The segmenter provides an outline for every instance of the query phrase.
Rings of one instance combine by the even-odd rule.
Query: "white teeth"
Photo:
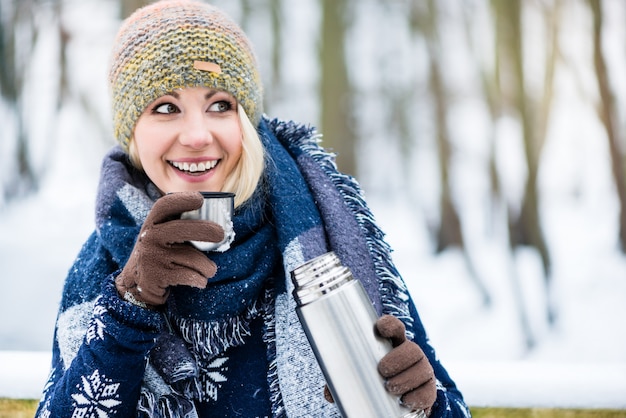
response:
[[[172,165],[178,169],[183,171],[187,171],[193,173],[206,171],[214,168],[217,163],[217,159],[216,160],[203,162],[197,164],[193,163],[190,164],[186,162],[183,163],[179,162],[171,162]]]

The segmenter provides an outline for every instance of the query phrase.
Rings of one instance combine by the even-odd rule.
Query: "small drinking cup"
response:
[[[219,224],[224,230],[224,239],[220,242],[190,241],[192,245],[202,251],[214,251],[223,252],[229,249],[232,242],[235,236],[232,219],[234,211],[234,194],[225,192],[201,192],[204,199],[204,203],[199,209],[182,213],[181,219],[207,220]]]

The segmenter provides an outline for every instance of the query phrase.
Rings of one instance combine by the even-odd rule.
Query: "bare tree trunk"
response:
[[[496,157],[496,133],[495,126],[498,119],[501,115],[503,111],[503,106],[502,93],[498,81],[497,68],[492,71],[485,66],[480,60],[482,46],[477,46],[473,40],[473,33],[474,15],[475,11],[471,8],[465,8],[464,19],[464,30],[470,50],[478,62],[477,67],[483,99],[488,110],[491,121],[489,136],[489,154],[488,169],[490,189],[490,219],[493,223],[488,227],[493,228],[497,217],[493,216],[499,212],[499,208],[505,204],[502,188],[501,180],[498,173]],[[497,64],[498,55],[496,46],[495,60]]]
[[[439,231],[437,235],[437,252],[440,252],[451,246],[456,246],[463,248],[463,237],[459,215],[454,204],[450,185],[449,170],[451,157],[449,132],[447,124],[447,111],[448,107],[447,96],[436,48],[432,47],[430,51],[430,77],[429,84],[435,108],[436,137],[439,162],[439,175],[441,184],[440,207],[440,220]]]
[[[519,275],[515,269],[514,254],[515,248],[522,245],[532,246],[540,256],[544,271],[544,280],[546,296],[546,318],[549,324],[555,323],[556,313],[552,298],[550,253],[542,232],[537,178],[541,152],[545,140],[552,107],[554,76],[557,59],[560,55],[558,40],[558,31],[562,1],[556,0],[552,6],[539,4],[537,6],[542,7],[547,24],[547,52],[545,58],[545,70],[542,96],[537,100],[533,100],[527,95],[523,65],[522,43],[523,33],[521,22],[522,2],[515,0],[491,0],[491,7],[496,30],[495,67],[492,75],[481,65],[482,84],[485,100],[494,123],[506,112],[508,107],[516,113],[521,125],[528,176],[519,211],[508,210],[507,217],[509,245],[511,249],[510,278],[521,327],[528,350],[536,344],[525,305]],[[492,132],[492,142],[489,168],[494,210],[503,199],[502,185],[497,170],[495,158],[495,132]],[[470,40],[471,18],[466,15],[466,24]],[[478,52],[475,46],[473,52]]]
[[[356,175],[358,170],[355,154],[357,140],[353,120],[353,90],[349,81],[345,53],[345,39],[347,28],[346,12],[347,0],[322,0],[322,20],[320,61],[322,70],[321,81],[321,98],[320,102],[321,110],[321,128],[324,135],[324,146],[333,150],[337,155],[337,164],[340,170],[348,174]]]
[[[519,245],[530,244],[531,240],[527,239],[527,234],[538,225],[532,223],[539,219],[537,214],[535,181],[536,177],[536,167],[533,166],[534,158],[531,154],[533,153],[531,128],[532,124],[528,110],[527,99],[524,84],[524,77],[522,52],[521,4],[520,0],[496,0],[498,13],[497,18],[498,31],[496,35],[502,37],[499,54],[501,60],[506,60],[514,86],[511,93],[515,110],[519,113],[519,117],[522,127],[522,133],[528,176],[521,204],[521,210],[517,217],[511,210],[508,217],[510,245],[513,251]],[[535,337],[530,325],[520,284],[520,279],[514,266],[511,277],[514,298],[519,314],[520,322],[528,351],[535,346]],[[533,203],[528,203],[531,198]]]
[[[430,0],[427,3],[427,16],[413,19],[421,22],[423,32],[428,51],[429,67],[429,88],[434,107],[434,114],[439,174],[439,178],[441,186],[440,205],[440,221],[437,236],[436,251],[440,252],[451,246],[456,246],[463,248],[463,239],[460,219],[452,198],[450,185],[449,170],[451,156],[447,112],[449,106],[448,102],[447,91],[443,77],[440,60],[440,44],[437,31],[439,21],[436,1]]]
[[[272,113],[271,108],[272,104],[281,102],[288,93],[285,89],[282,65],[283,47],[283,8],[284,2],[281,0],[268,0],[268,7],[271,23],[270,27],[271,31],[271,46],[269,63],[269,67],[266,74],[268,82],[264,90],[264,100],[266,107],[265,109],[267,113]],[[246,5],[251,0],[245,0]],[[250,9],[250,13],[254,12]]]
[[[281,60],[281,56],[283,43],[282,32],[282,23],[283,21],[281,13],[282,9],[282,0],[270,0],[270,5],[272,24],[273,45],[272,49],[271,60],[272,71],[271,82],[272,89],[280,89],[282,77]]]
[[[538,174],[541,151],[543,147],[552,100],[552,89],[555,59],[558,54],[557,32],[558,22],[549,19],[549,32],[551,37],[546,60],[546,77],[544,81],[544,92],[540,101],[539,112],[533,112],[535,105],[526,92],[522,44],[523,34],[521,22],[522,3],[518,0],[513,1],[500,1],[502,22],[509,29],[500,31],[506,38],[506,50],[510,63],[515,86],[513,93],[515,109],[519,112],[528,174],[520,212],[517,217],[511,211],[510,224],[510,238],[512,248],[522,245],[527,245],[536,249],[542,261],[548,304],[546,308],[547,320],[551,325],[555,320],[556,314],[551,303],[551,259],[542,229],[539,211]]]
[[[521,124],[526,163],[528,174],[520,213],[517,217],[512,213],[510,229],[511,229],[511,246],[528,245],[536,248],[541,257],[546,275],[550,273],[550,259],[544,239],[539,217],[539,198],[537,188],[537,179],[540,154],[544,139],[540,134],[537,123],[538,117],[533,111],[534,105],[526,93],[522,43],[523,35],[521,25],[521,13],[522,9],[520,0],[500,0],[502,23],[506,26],[498,33],[506,37],[506,56],[510,61],[514,88],[512,92],[515,108],[518,113]]]
[[[480,295],[483,305],[487,306],[491,304],[491,297],[486,286],[477,271],[466,247],[460,218],[453,199],[450,183],[449,171],[451,163],[450,135],[448,124],[449,97],[441,66],[441,45],[438,37],[439,17],[437,2],[430,0],[427,3],[427,11],[423,17],[418,5],[414,3],[411,15],[412,30],[416,31],[419,27],[424,36],[428,51],[429,67],[429,87],[434,107],[435,130],[439,163],[439,178],[441,186],[441,193],[439,202],[440,218],[436,238],[436,251],[439,253],[450,247],[457,247],[462,251],[468,273]]]
[[[596,77],[601,101],[598,107],[599,116],[604,126],[609,143],[612,171],[615,183],[618,200],[620,204],[619,219],[619,238],[622,252],[626,252],[626,186],[623,162],[624,154],[620,147],[620,130],[617,115],[617,109],[614,96],[610,85],[610,81],[602,48],[602,33],[603,29],[602,2],[598,0],[588,0],[592,11],[593,19],[594,64],[596,72]]]
[[[15,164],[16,170],[11,172],[11,177],[3,182],[3,201],[8,201],[36,190],[39,184],[39,178],[30,158],[29,142],[25,126],[21,94],[23,89],[26,66],[37,39],[38,31],[32,14],[35,6],[34,1],[13,2],[13,9],[9,11],[11,17],[9,24],[0,26],[1,35],[0,40],[0,57],[2,74],[0,76],[0,92],[13,111],[16,135],[13,139],[16,144],[13,160],[5,163]],[[17,34],[20,30],[26,36],[21,39],[29,39],[29,44],[17,45]],[[6,12],[0,11],[0,16]]]
[[[70,34],[67,30],[63,22],[62,16],[63,12],[63,0],[55,0],[55,13],[57,18],[58,30],[58,35],[60,44],[58,60],[60,69],[59,92],[57,99],[57,109],[60,109],[63,103],[68,96],[69,92],[68,67],[68,62],[67,58],[68,54],[68,44],[70,40]]]
[[[241,16],[239,24],[241,28],[245,31],[249,30],[250,20],[253,13],[253,0],[239,0],[241,7]]]
[[[120,19],[124,19],[132,14],[137,9],[152,2],[149,0],[119,0],[120,10]]]

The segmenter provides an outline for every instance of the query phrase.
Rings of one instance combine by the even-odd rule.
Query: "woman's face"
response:
[[[177,90],[161,97],[150,104],[139,118],[135,127],[133,140],[136,154],[146,174],[163,193],[186,191],[221,191],[226,179],[236,166],[242,153],[242,133],[238,116],[236,99],[228,93],[203,87],[194,87]]]

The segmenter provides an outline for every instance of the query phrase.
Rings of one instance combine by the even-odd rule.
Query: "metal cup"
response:
[[[224,239],[219,243],[199,241],[190,241],[192,245],[202,251],[214,251],[223,252],[229,249],[232,242],[235,236],[232,219],[234,211],[234,200],[235,194],[224,192],[201,192],[204,198],[204,203],[199,209],[182,213],[181,219],[207,220],[219,224],[224,230]]]

